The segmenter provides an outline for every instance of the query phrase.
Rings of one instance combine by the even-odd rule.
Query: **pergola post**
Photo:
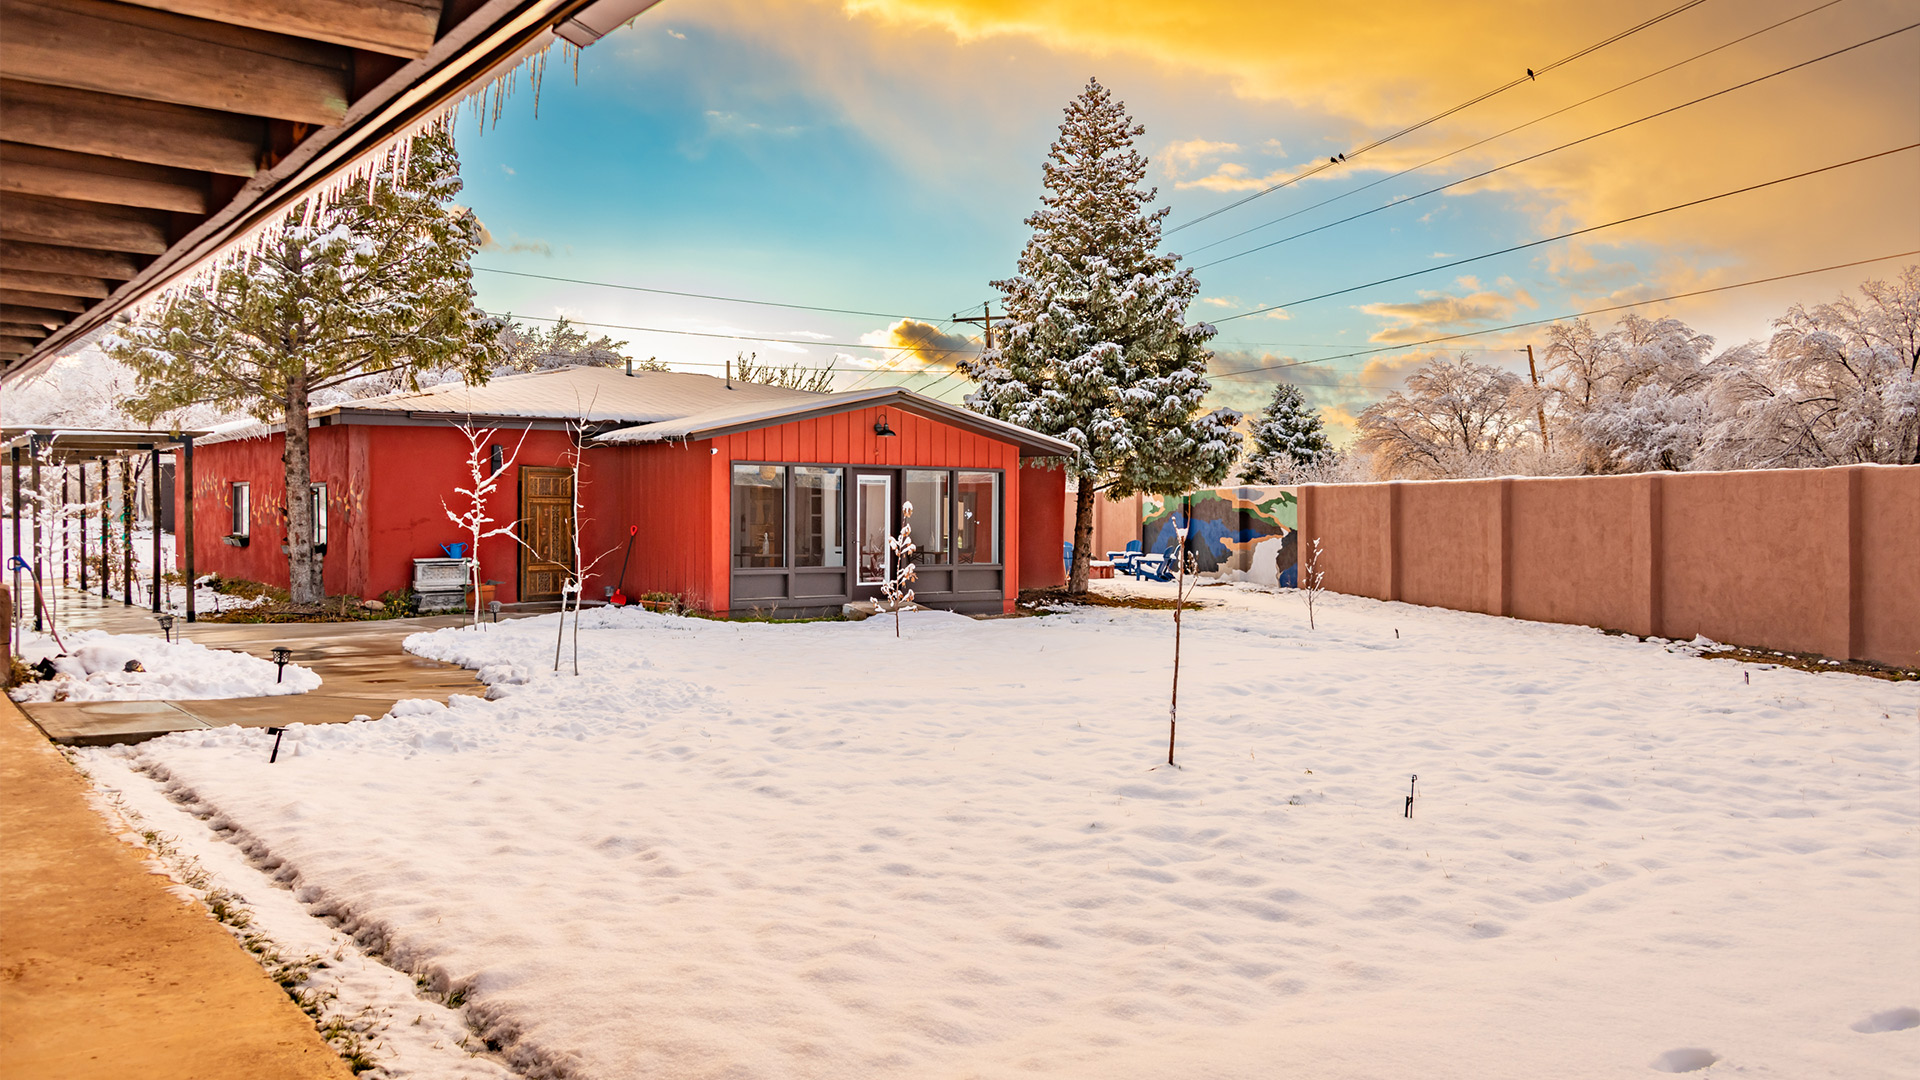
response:
[[[64,463],[62,464],[61,495],[57,520],[59,526],[61,553],[62,587],[68,586],[71,582],[71,524],[66,513],[71,503],[71,469]]]
[[[81,511],[76,518],[79,541],[79,553],[80,569],[78,587],[83,594],[89,587],[88,546],[88,527],[90,523],[85,508],[89,493],[86,462],[82,460],[79,464],[78,481]]]
[[[134,503],[133,467],[131,455],[122,455],[121,460],[122,467],[121,474],[122,484],[121,517],[123,548],[123,605],[132,607],[134,574],[133,567],[132,534]]]
[[[183,545],[186,594],[185,618],[190,623],[196,620],[196,581],[194,535],[194,508],[193,437],[189,435],[183,438],[179,462],[180,467],[176,485],[181,492],[182,519],[178,542]]]
[[[44,498],[41,469],[41,441],[37,432],[29,436],[29,446],[31,458],[31,481],[33,492],[32,565],[32,577],[36,585],[36,596],[38,593],[38,583],[44,580],[43,551],[44,536],[43,532]],[[35,632],[44,632],[43,604],[36,602],[33,606]]]
[[[11,544],[10,553],[16,560],[20,556],[22,539],[21,516],[22,492],[20,470],[20,449],[17,445],[10,448],[11,478]],[[21,576],[18,562],[9,559],[9,568],[11,572],[11,593],[13,609],[12,625],[17,627],[20,623],[21,607]]]
[[[100,516],[102,568],[100,574],[100,594],[103,601],[110,599],[109,595],[111,572],[110,515],[111,500],[110,492],[112,457],[102,457],[101,462],[101,512]]]
[[[150,471],[153,574],[153,611],[157,615],[163,611],[164,582],[162,527],[161,452],[157,444],[150,452]]]

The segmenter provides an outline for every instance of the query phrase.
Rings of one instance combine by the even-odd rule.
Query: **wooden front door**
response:
[[[572,572],[574,540],[572,530],[573,477],[570,469],[521,465],[519,472],[520,508],[520,534],[525,543],[519,551],[519,600],[524,601],[548,601],[561,599],[564,583]]]

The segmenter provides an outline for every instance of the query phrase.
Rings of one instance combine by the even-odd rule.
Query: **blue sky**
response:
[[[1173,226],[1505,81],[1526,66],[1566,54],[1670,6],[1659,2],[1600,12],[1549,4],[1396,5],[1365,19],[1294,5],[1195,4],[1126,19],[1130,5],[895,2],[665,3],[580,55],[578,81],[554,53],[535,113],[525,81],[484,134],[470,111],[458,126],[470,203],[495,238],[476,266],[877,313],[848,315],[702,301],[478,272],[482,306],[517,315],[777,339],[733,340],[605,328],[637,354],[704,371],[737,351],[853,371],[841,383],[903,380],[864,366],[938,369],[903,381],[954,398],[966,385],[939,366],[947,354],[843,346],[904,343],[894,316],[936,320],[939,334],[978,332],[943,320],[994,295],[987,282],[1010,271],[1039,195],[1039,166],[1067,100],[1097,74],[1149,129],[1140,141]],[[1200,272],[1199,320],[1310,296],[1920,140],[1920,34],[1909,34],[1534,163]],[[1216,371],[1326,356],[1920,247],[1911,153],[1632,226],[1221,325]],[[1313,204],[1817,5],[1716,0],[1337,168],[1167,237],[1180,252],[1299,210],[1293,219],[1196,253],[1196,265],[1625,121],[1914,21],[1900,4],[1849,0],[1673,72],[1319,210]],[[1792,301],[1819,302],[1896,262],[1660,307],[1732,343],[1765,333],[1767,318]],[[1291,371],[1338,425],[1431,354],[1396,350]],[[1462,343],[1480,358],[1523,369],[1532,332],[1486,334]],[[1216,397],[1239,408],[1258,406],[1271,376],[1219,379]]]

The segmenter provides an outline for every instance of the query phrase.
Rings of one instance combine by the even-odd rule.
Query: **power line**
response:
[[[1845,0],[1827,0],[1822,4],[1682,60],[1535,118],[1429,159],[1423,162],[1379,178],[1370,182],[1262,223],[1190,249],[1185,253],[1188,258],[1207,249],[1250,234],[1389,182],[1471,150],[1620,91],[1753,38],[1840,3]],[[1786,68],[1761,78],[1769,78],[1794,68]],[[1701,98],[1686,104],[1691,105],[1707,99]],[[1725,93],[1741,87],[1733,87],[1719,93]],[[1827,57],[1820,57],[1806,63],[1812,63]],[[1564,144],[1560,149],[1572,144]],[[1409,201],[1403,199],[1396,202]]]
[[[1330,356],[1263,365],[1212,374],[1208,378],[1226,378],[1267,371],[1274,371],[1387,352],[1403,351],[1419,347],[1613,312],[1726,291],[1920,255],[1920,248],[1907,251],[1806,270],[1642,300],[1476,330]]]
[[[474,265],[473,270],[496,274],[654,294],[798,310],[855,315],[891,319],[904,319],[932,323],[933,319],[906,315],[752,299],[699,293],[534,273]]]
[[[1279,304],[1264,306],[1216,320],[1226,322],[1269,311],[1321,300],[1452,268],[1633,222],[1743,194],[1919,148],[1920,142],[1767,181],[1600,224],[1589,226],[1470,257],[1460,259],[1363,284],[1331,291]]]
[[[1678,6],[1539,68],[1468,100],[1368,143],[1341,156],[1343,160],[1353,158],[1439,121],[1553,70],[1699,5],[1706,0],[1687,0]],[[1330,161],[1180,224],[1165,231],[1169,235],[1233,209],[1330,168],[1336,163]]]
[[[820,347],[919,352],[944,355],[957,355],[970,354],[971,350],[961,349],[946,349],[907,345],[877,345],[866,343],[847,343],[822,340],[785,338],[764,335],[732,334],[608,323],[565,318],[571,324],[606,329],[617,329],[639,332],[757,342],[789,344]],[[544,322],[560,322],[561,318],[533,316],[515,316],[510,313],[486,311],[483,313],[503,318],[521,318]]]

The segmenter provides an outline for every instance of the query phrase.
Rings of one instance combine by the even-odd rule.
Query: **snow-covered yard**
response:
[[[589,1077],[1635,1077],[1705,1065],[1696,1076],[1909,1077],[1920,1054],[1920,738],[1920,685],[1714,662],[1602,633],[1328,595],[1310,633],[1299,598],[1228,586],[1199,591],[1213,605],[1186,622],[1178,769],[1165,767],[1171,627],[1167,612],[1090,610],[1038,619],[978,621],[932,612],[855,624],[726,624],[607,609],[586,613],[580,677],[553,675],[554,618],[415,636],[415,651],[478,666],[497,701],[405,702],[381,722],[293,730],[275,766],[258,731],[184,732],[123,750],[82,752],[108,784],[146,782],[118,766],[143,766],[294,886],[293,895],[447,992],[524,1073]],[[207,830],[185,814],[161,830]]]
[[[54,677],[13,687],[8,693],[17,701],[183,700],[284,695],[310,692],[323,684],[319,675],[302,665],[288,663],[283,670],[273,662],[240,651],[213,649],[188,641],[170,641],[160,636],[113,634],[98,629],[63,633],[64,653],[53,637],[29,634],[20,647],[23,660],[30,665],[46,659],[54,668]]]

